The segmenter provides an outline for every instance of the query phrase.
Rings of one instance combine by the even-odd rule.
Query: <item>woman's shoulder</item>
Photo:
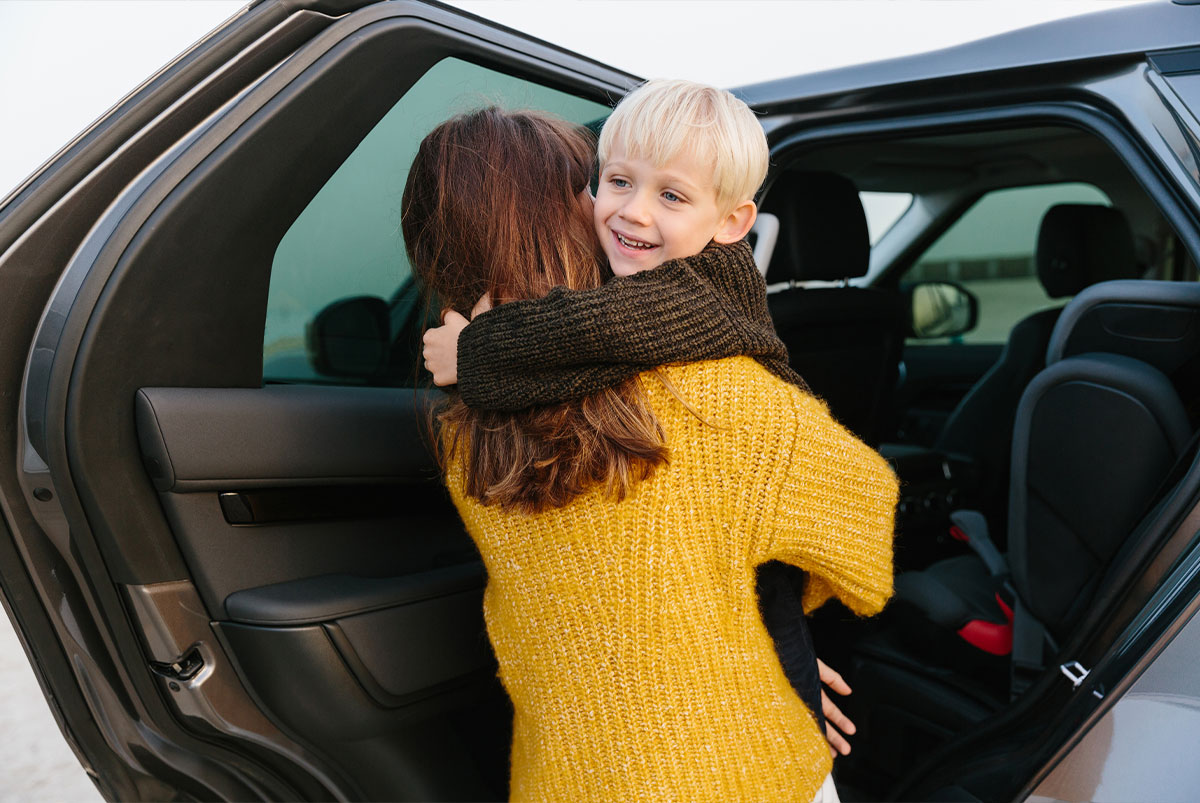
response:
[[[744,355],[663,367],[658,370],[685,401],[706,413],[721,413],[735,419],[766,419],[782,414],[792,416],[829,415],[824,402],[772,373],[755,359]],[[642,374],[642,381],[652,398],[666,399],[673,395],[661,381],[655,381],[654,372]]]

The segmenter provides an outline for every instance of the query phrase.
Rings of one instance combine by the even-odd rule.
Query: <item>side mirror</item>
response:
[[[309,359],[314,369],[323,376],[370,380],[383,374],[386,368],[391,343],[388,305],[384,300],[373,296],[359,296],[338,300],[324,307],[306,327],[306,345]]]
[[[910,304],[910,336],[917,338],[938,338],[962,335],[975,327],[978,320],[978,301],[975,295],[958,284],[936,281],[916,283],[909,288]]]

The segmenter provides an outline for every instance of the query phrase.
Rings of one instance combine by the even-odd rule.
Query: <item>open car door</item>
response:
[[[632,77],[454,10],[406,0],[376,3],[280,0],[252,5],[156,76],[77,140],[0,207],[0,369],[4,422],[0,430],[0,569],[5,601],[67,738],[108,799],[498,799],[506,795],[510,709],[496,676],[481,617],[482,566],[441,486],[430,454],[423,392],[414,389],[416,340],[425,311],[411,282],[399,225],[400,197],[419,139],[446,116],[489,102],[545,109],[581,123],[596,121],[633,83]]]

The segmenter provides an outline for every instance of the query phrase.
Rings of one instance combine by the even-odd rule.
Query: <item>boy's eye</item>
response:
[[[629,186],[629,182],[622,178],[617,177],[609,178],[610,183],[616,187],[623,188]]]
[[[683,200],[674,193],[670,191],[663,191],[662,197],[666,200],[670,202],[675,202]]]

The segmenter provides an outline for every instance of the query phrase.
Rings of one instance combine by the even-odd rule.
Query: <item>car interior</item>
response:
[[[767,191],[764,208],[787,208],[776,195],[828,189],[836,179],[863,191],[911,193],[910,215],[925,196],[935,199],[925,227],[910,235],[901,216],[891,231],[912,241],[890,247],[891,263],[871,266],[870,289],[905,298],[905,349],[885,368],[867,358],[841,363],[848,386],[864,387],[899,376],[888,420],[871,424],[903,484],[898,520],[896,597],[876,621],[857,621],[835,603],[816,613],[813,623],[818,655],[844,668],[854,693],[845,707],[859,727],[851,755],[838,761],[837,775],[844,799],[877,799],[945,746],[1001,713],[1036,679],[1077,652],[1167,536],[1161,521],[1174,484],[1194,452],[1197,392],[1192,376],[1199,353],[1196,268],[1145,192],[1108,146],[1088,132],[1053,125],[836,145],[796,156]],[[925,379],[904,368],[909,361],[928,372],[930,359],[970,344],[923,345],[918,333],[921,252],[983,196],[998,189],[1082,181],[1101,190],[1112,203],[1054,203],[1043,211],[1024,266],[993,260],[991,275],[1040,283],[1045,305],[1022,309],[994,360],[956,395],[945,385],[938,397],[904,384]],[[781,226],[780,243],[803,230],[808,250],[858,267],[805,270],[797,279],[866,274],[861,206],[848,199],[808,205],[805,227]],[[841,379],[809,368],[812,344],[797,344],[786,323],[780,325],[795,367],[818,392]],[[904,427],[932,400],[940,427]],[[791,281],[783,293],[849,293],[851,288],[798,289]],[[844,422],[860,433],[860,408],[847,406]],[[968,302],[982,309],[997,301],[980,289]],[[825,396],[839,416],[838,389]],[[965,261],[955,266],[966,279],[973,266]],[[875,332],[875,349],[894,335]],[[774,255],[767,276],[778,276]],[[851,376],[860,366],[873,377]],[[795,262],[785,246],[784,266]]]

